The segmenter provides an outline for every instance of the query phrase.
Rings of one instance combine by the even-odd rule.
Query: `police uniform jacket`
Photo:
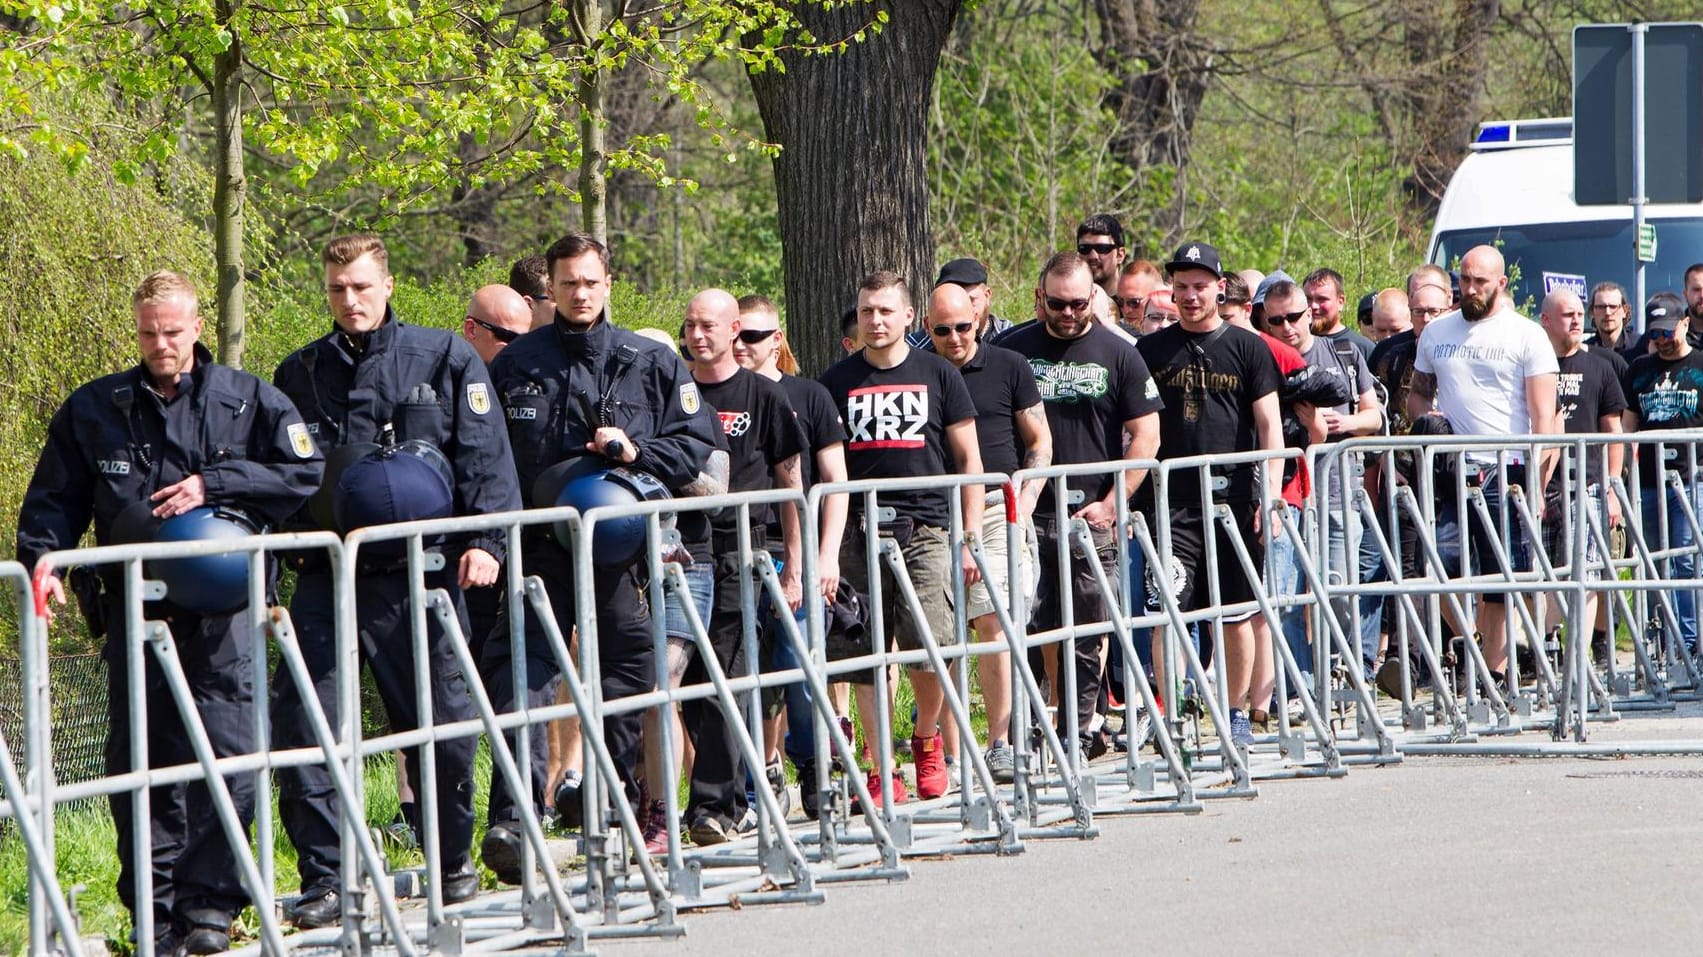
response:
[[[492,377],[507,417],[509,435],[521,488],[536,500],[535,484],[541,472],[560,461],[587,454],[586,446],[599,424],[621,428],[636,446],[637,458],[630,466],[653,475],[675,493],[698,478],[716,441],[719,425],[703,404],[688,370],[672,350],[600,319],[585,334],[572,331],[558,314],[554,323],[521,336],[500,352],[491,365]],[[531,504],[543,507],[554,503],[535,500]]]
[[[456,515],[480,515],[520,509],[521,503],[513,478],[513,462],[485,364],[467,341],[444,330],[402,324],[387,307],[385,323],[366,335],[349,336],[338,329],[289,355],[276,369],[273,382],[296,404],[319,448],[325,452],[350,443],[421,440],[439,448],[452,466]],[[483,549],[501,562],[507,537],[500,528],[473,533],[465,539],[465,547]]]
[[[207,505],[238,508],[259,524],[273,526],[288,518],[319,485],[324,462],[295,407],[284,394],[253,375],[214,364],[208,349],[197,343],[193,370],[181,380],[179,393],[169,404],[154,388],[144,365],[94,380],[74,391],[52,418],[46,443],[23,502],[17,541],[18,561],[30,568],[46,552],[76,546],[92,520],[98,544],[111,544],[113,522],[123,510],[194,473],[203,477]]]

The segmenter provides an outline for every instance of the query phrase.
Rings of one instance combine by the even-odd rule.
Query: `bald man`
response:
[[[1380,344],[1392,336],[1411,330],[1413,325],[1409,309],[1407,294],[1401,289],[1389,287],[1379,291],[1373,299],[1372,314],[1372,327]]]
[[[979,341],[973,301],[956,286],[937,286],[931,296],[926,328],[935,351],[960,371],[976,411],[976,434],[984,470],[1008,475],[1024,468],[1040,468],[1052,464],[1051,432],[1032,368],[1018,353]],[[980,642],[1003,641],[989,591],[991,587],[1009,605],[1008,552],[1003,490],[987,492],[981,541],[991,579],[968,587],[966,614]],[[1014,755],[1009,743],[1010,697],[1010,663],[1006,652],[979,656],[977,665],[986,708],[988,745],[985,756],[994,780],[1004,783],[1014,779]],[[1031,480],[1019,493],[1018,517],[1022,532],[1018,551],[1020,604],[1013,606],[1013,621],[1027,621],[1027,601],[1032,597],[1033,572],[1027,542],[1033,538],[1032,515],[1044,482]],[[946,754],[956,756],[957,736],[943,714],[942,733]]]
[[[1506,437],[1557,432],[1556,413],[1558,361],[1541,328],[1513,310],[1506,296],[1507,279],[1502,254],[1492,246],[1482,245],[1468,250],[1460,265],[1460,308],[1428,323],[1420,337],[1407,405],[1411,418],[1441,413],[1457,435]],[[1465,473],[1480,484],[1494,521],[1511,531],[1505,540],[1500,528],[1484,528],[1475,511],[1469,511],[1473,571],[1497,569],[1493,548],[1505,547],[1516,571],[1529,567],[1524,531],[1516,517],[1502,523],[1503,490],[1494,450],[1465,453]],[[1504,680],[1508,656],[1504,594],[1486,594],[1478,605],[1477,622],[1486,662],[1495,679]],[[1545,488],[1555,459],[1552,453],[1543,454],[1536,483],[1527,483],[1525,453],[1516,446],[1509,449],[1507,483],[1529,485],[1528,491]]]
[[[730,454],[729,492],[782,488],[801,491],[800,459],[801,442],[789,399],[780,384],[741,367],[734,355],[733,342],[741,332],[738,299],[722,289],[708,289],[694,296],[686,308],[682,338],[692,357],[692,373],[704,401],[718,413]],[[684,704],[681,715],[696,747],[685,817],[692,840],[699,845],[721,844],[734,836],[749,806],[734,728],[720,707],[708,700]],[[710,642],[729,678],[749,674],[753,667],[745,655],[740,582],[746,573],[739,562],[738,510],[723,509],[709,519],[713,596],[707,627]],[[791,611],[802,605],[800,529],[797,508],[791,502],[779,507],[784,553],[781,571],[782,589]],[[751,507],[751,546],[764,548],[770,508]],[[685,683],[707,683],[709,678],[701,660],[694,658],[685,666]],[[777,798],[785,796],[785,779],[779,778]]]
[[[481,287],[471,297],[464,320],[463,335],[488,366],[502,349],[520,335],[530,330],[532,321],[532,310],[525,297],[506,285],[493,284]]]

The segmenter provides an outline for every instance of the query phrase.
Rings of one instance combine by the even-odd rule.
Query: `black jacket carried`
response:
[[[402,324],[388,308],[384,324],[366,335],[349,336],[336,329],[285,358],[274,374],[274,383],[295,402],[322,452],[352,443],[423,440],[440,449],[452,465],[456,515],[482,515],[521,508],[508,441],[486,367],[470,344],[448,331]],[[465,547],[483,549],[500,561],[505,557],[506,535],[501,529],[478,532],[465,539]]]
[[[76,547],[92,521],[98,544],[110,544],[113,520],[127,507],[194,473],[203,476],[207,505],[239,509],[258,522],[275,527],[293,513],[319,485],[324,464],[290,398],[253,375],[215,364],[206,347],[196,344],[194,368],[180,385],[181,392],[169,405],[153,388],[142,364],[79,386],[56,412],[18,519],[17,559],[28,568],[49,551]]]

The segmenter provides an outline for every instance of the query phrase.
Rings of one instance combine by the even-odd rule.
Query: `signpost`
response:
[[[1703,203],[1703,23],[1585,24],[1574,29],[1573,128],[1575,202],[1581,205],[1632,205],[1635,228],[1635,298],[1639,310],[1646,298],[1645,264],[1656,260],[1655,228],[1644,219],[1647,203]]]

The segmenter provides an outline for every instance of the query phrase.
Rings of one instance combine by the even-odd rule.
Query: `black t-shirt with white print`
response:
[[[1147,363],[1135,346],[1096,324],[1076,339],[1059,339],[1049,333],[1044,322],[1037,321],[1014,329],[1001,339],[1000,346],[1027,357],[1052,431],[1054,464],[1078,464],[1113,461],[1124,457],[1126,421],[1165,409]],[[1114,471],[1105,474],[1069,478],[1067,487],[1084,495],[1082,504],[1104,497],[1113,487]],[[1041,513],[1051,515],[1051,481],[1041,499]]]
[[[1600,418],[1606,415],[1618,416],[1628,407],[1613,363],[1606,356],[1607,350],[1581,348],[1570,355],[1558,358],[1557,413],[1564,432],[1570,434],[1584,434],[1600,432]],[[1586,449],[1587,484],[1598,485],[1602,483],[1603,460],[1601,447],[1591,446]],[[1564,470],[1557,468],[1552,477],[1550,493],[1560,494]]]
[[[735,492],[772,489],[774,465],[800,452],[799,434],[790,403],[781,385],[740,367],[731,377],[718,383],[699,383],[698,387],[704,400],[717,412],[730,451],[729,490]],[[711,529],[718,534],[733,532],[737,527],[737,509],[724,509],[710,518]],[[752,508],[753,525],[761,526],[767,522],[770,507]]]
[[[956,473],[956,461],[947,444],[946,428],[976,416],[975,408],[959,371],[939,355],[912,348],[901,363],[887,370],[869,364],[862,349],[832,366],[819,378],[837,405],[847,434],[845,450],[848,476],[853,481],[878,478],[924,478]],[[883,494],[878,502],[921,524],[945,528],[950,521],[948,485]],[[863,508],[863,495],[852,495],[853,512]]]
[[[1693,349],[1678,359],[1668,360],[1655,353],[1642,356],[1631,363],[1623,384],[1623,391],[1630,410],[1639,415],[1639,432],[1703,428],[1703,351]],[[1676,442],[1666,444],[1663,453],[1671,457],[1665,462],[1656,462],[1657,445],[1637,445],[1640,487],[1651,488],[1665,484],[1664,471],[1678,471],[1685,480],[1690,481],[1688,443]],[[1695,451],[1698,458],[1703,460],[1703,445]]]
[[[1152,371],[1168,413],[1160,418],[1160,460],[1219,453],[1249,451],[1259,447],[1253,409],[1256,400],[1279,389],[1280,376],[1271,351],[1256,333],[1226,324],[1208,333],[1189,332],[1179,323],[1142,338],[1138,346]],[[1256,496],[1254,465],[1214,466],[1212,473],[1228,478],[1227,488],[1214,498],[1224,501],[1248,501]],[[1198,469],[1172,473],[1168,497],[1172,507],[1198,507],[1200,497]]]

